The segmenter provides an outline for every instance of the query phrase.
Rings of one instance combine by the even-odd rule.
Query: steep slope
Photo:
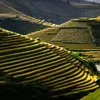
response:
[[[88,5],[87,5],[87,2],[85,4],[83,3],[81,4],[81,6],[80,6],[80,3],[78,2],[77,5],[74,3],[74,5],[73,5],[73,3],[68,3],[68,2],[66,2],[64,0],[26,0],[25,2],[24,0],[20,0],[19,2],[18,0],[0,0],[2,2],[4,1],[4,3],[18,10],[18,11],[22,12],[28,15],[33,16],[33,17],[39,18],[39,19],[45,19],[46,21],[53,22],[53,23],[62,23],[72,18],[82,17],[82,16],[87,16],[87,17],[96,17],[96,16],[99,16],[99,13],[100,13],[99,8],[100,5],[97,4],[91,4],[91,3],[88,3]],[[81,8],[78,8],[77,6],[80,6]],[[85,7],[84,5],[87,5],[86,8]],[[74,6],[75,4],[76,6]]]
[[[49,22],[47,22],[44,20],[37,19],[24,14],[16,10],[11,7],[6,5],[7,4],[1,3],[0,4],[0,27],[2,27],[10,30],[13,31],[20,33],[23,33],[24,34],[36,31],[47,28],[48,27],[54,27],[57,25]]]
[[[1,14],[0,12],[0,17],[10,18],[17,17],[19,19],[31,22],[38,24],[45,25],[43,26],[53,27],[57,25],[50,22],[46,22],[45,19],[41,20],[42,19],[38,19],[34,17],[29,16],[25,14],[24,13],[14,9],[14,8],[4,3],[0,2],[0,8]]]
[[[3,94],[4,95],[0,94],[1,97],[9,97],[9,95],[5,94],[8,90],[11,96],[15,95],[17,96],[17,100],[21,98],[21,99],[30,100],[34,100],[32,99],[38,100],[37,97],[40,100],[43,100],[43,94],[40,95],[39,91],[42,91],[43,93],[42,88],[46,93],[46,90],[49,90],[50,97],[54,100],[58,99],[59,100],[63,100],[60,98],[68,98],[69,100],[74,98],[74,100],[81,97],[98,88],[99,88],[99,86],[96,82],[99,78],[92,72],[92,68],[85,62],[78,58],[74,56],[69,52],[63,48],[53,45],[48,43],[42,42],[39,40],[34,40],[22,35],[5,30],[0,28],[0,75],[2,79],[1,81],[0,79],[0,92],[1,94],[3,90]],[[34,91],[38,91],[35,93],[34,95]],[[46,100],[50,100],[48,99],[46,98]],[[20,95],[23,94],[25,95]]]

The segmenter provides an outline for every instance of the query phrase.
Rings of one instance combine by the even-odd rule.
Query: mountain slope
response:
[[[16,10],[13,8],[9,6],[4,3],[0,3],[0,27],[2,27],[10,30],[13,31],[20,33],[26,34],[32,32],[47,28],[48,27],[54,27],[57,25],[49,22],[47,22],[44,20],[39,19],[35,18],[29,16],[24,14],[24,13],[21,12]]]
[[[100,11],[98,10],[99,8],[97,4],[93,4],[97,6],[94,8],[95,7],[90,4],[92,3],[88,4],[92,6],[90,7],[91,6],[87,6],[87,8],[85,8],[84,7],[84,2],[82,7],[82,4],[81,7],[83,8],[78,8],[70,4],[69,3],[62,0],[25,0],[27,1],[22,0],[18,1],[19,0],[0,0],[0,1],[5,3],[10,6],[24,13],[37,18],[42,19],[46,19],[44,20],[56,23],[61,23],[66,21],[72,18],[87,16],[90,17],[95,17],[99,15]],[[88,9],[89,7],[91,8],[89,9]]]
[[[7,13],[14,14],[19,14],[19,12],[18,12],[14,9],[12,7],[8,6],[4,3],[0,2],[0,15],[2,13],[3,14]]]

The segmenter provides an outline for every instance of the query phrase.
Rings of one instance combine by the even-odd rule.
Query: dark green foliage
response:
[[[96,68],[94,63],[92,61],[88,61],[88,63],[91,68],[94,72],[97,72],[97,68]]]
[[[49,89],[47,89],[40,84],[34,83],[36,84],[32,83],[27,83],[29,84],[12,84],[0,85],[0,98],[2,98],[2,100],[76,100],[82,98],[82,97],[87,95],[88,93],[89,92],[84,92],[68,95],[67,97],[61,96],[56,97],[58,98],[51,98],[51,92],[50,94]]]
[[[96,67],[95,66],[94,62],[90,61],[86,61],[80,58],[81,54],[82,53],[71,53],[76,59],[80,60],[80,62],[84,63],[88,69],[89,69],[93,72],[96,73],[97,71]]]

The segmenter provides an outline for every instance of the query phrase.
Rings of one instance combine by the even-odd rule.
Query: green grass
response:
[[[82,98],[81,100],[100,100],[100,89],[95,90],[94,92],[92,92],[88,95]]]

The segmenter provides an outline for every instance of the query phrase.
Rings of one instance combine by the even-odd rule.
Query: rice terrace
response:
[[[0,96],[1,100],[100,100],[100,4],[99,0],[40,0],[19,0],[21,1],[15,0],[0,0]]]

